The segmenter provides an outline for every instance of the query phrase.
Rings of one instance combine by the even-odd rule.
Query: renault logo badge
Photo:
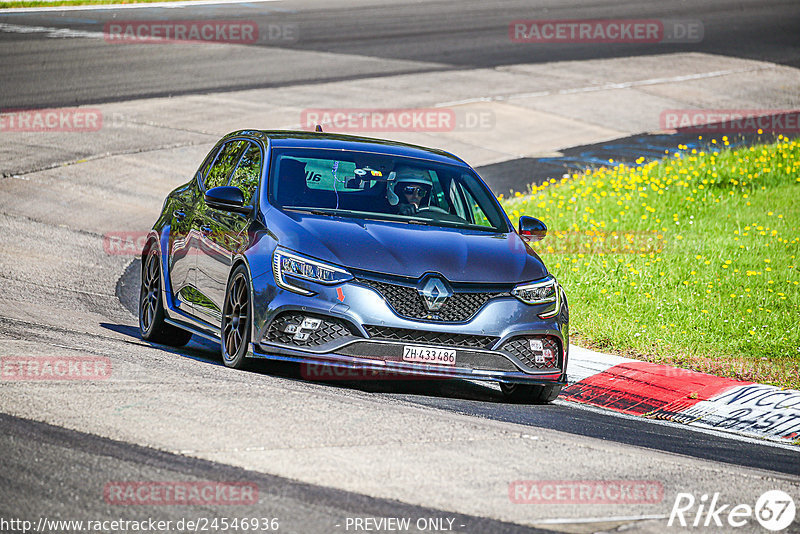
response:
[[[440,310],[452,293],[439,278],[430,278],[422,288],[418,290],[422,298],[425,305],[429,311],[434,312]]]

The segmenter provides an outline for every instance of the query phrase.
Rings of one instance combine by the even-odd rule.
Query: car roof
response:
[[[231,137],[244,136],[256,138],[276,148],[308,148],[342,150],[346,150],[377,153],[431,160],[439,162],[468,166],[463,160],[448,152],[395,141],[339,134],[318,132],[271,130],[240,130],[226,135],[223,139]]]

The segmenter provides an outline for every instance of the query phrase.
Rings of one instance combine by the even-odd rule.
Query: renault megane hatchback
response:
[[[563,290],[527,242],[545,237],[547,227],[538,219],[522,217],[516,230],[487,186],[465,162],[450,153],[394,142],[324,133],[243,130],[227,135],[214,147],[191,180],[170,193],[143,249],[139,319],[143,339],[180,346],[194,334],[220,342],[224,364],[239,369],[257,357],[339,369],[388,372],[422,378],[451,378],[496,381],[510,398],[543,403],[555,399],[566,380],[568,341],[568,304]]]

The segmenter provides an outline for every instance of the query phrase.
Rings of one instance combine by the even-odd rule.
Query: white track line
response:
[[[668,515],[642,515],[638,516],[618,516],[594,518],[560,518],[537,520],[531,520],[532,525],[553,524],[572,524],[595,523],[611,522],[630,521],[653,520],[658,519],[667,519]]]
[[[44,34],[48,37],[55,38],[97,38],[102,39],[104,35],[103,32],[91,31],[75,30],[68,28],[63,28],[36,26],[28,26],[4,23],[0,23],[0,32],[12,33],[29,34],[33,33]]]
[[[9,8],[0,9],[0,13],[20,13],[64,11],[89,10],[114,10],[129,9],[160,8],[171,9],[187,7],[210,5],[244,4],[273,2],[281,0],[193,0],[191,1],[161,2],[130,4],[114,4],[71,6],[33,7]]]

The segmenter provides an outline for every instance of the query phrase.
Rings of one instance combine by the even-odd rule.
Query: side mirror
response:
[[[212,208],[224,211],[234,212],[248,214],[253,210],[252,206],[244,205],[244,196],[242,192],[239,188],[231,186],[219,186],[207,190],[204,196],[205,201],[208,206]]]
[[[547,227],[542,221],[536,218],[527,216],[522,216],[519,220],[519,233],[523,240],[530,242],[541,241],[547,234]]]

